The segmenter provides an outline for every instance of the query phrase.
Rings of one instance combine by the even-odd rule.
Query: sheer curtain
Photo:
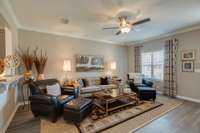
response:
[[[164,74],[164,94],[169,96],[174,97],[177,95],[177,58],[178,44],[178,40],[176,39],[169,39],[171,40],[167,40],[165,46],[165,51]]]

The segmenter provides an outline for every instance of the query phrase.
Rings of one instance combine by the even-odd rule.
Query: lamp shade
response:
[[[64,60],[63,70],[66,71],[71,71],[71,61],[69,59],[65,59],[67,60]]]
[[[116,63],[117,62],[111,62],[110,67],[111,70],[116,70],[116,66],[117,68]]]

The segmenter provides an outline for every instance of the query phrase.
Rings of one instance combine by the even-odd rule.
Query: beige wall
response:
[[[6,53],[5,42],[5,33],[4,29],[0,29],[0,58],[5,58]]]
[[[13,16],[10,13],[10,12],[6,6],[5,7],[5,2],[3,2],[7,0],[0,0],[0,17],[1,23],[5,26],[3,27],[7,27],[12,33],[12,52],[14,53],[16,49],[18,46],[18,29],[16,24],[14,20],[11,16]]]
[[[199,36],[200,34],[200,30],[196,30],[196,31],[189,32],[181,34],[178,34],[172,37],[175,37],[179,39],[178,62],[177,60],[177,62],[178,68],[177,66],[178,74],[178,95],[195,99],[199,99],[200,101],[200,88],[199,90],[200,82],[200,73],[195,73],[197,72],[192,73],[188,72],[182,72],[182,68],[181,53],[182,50],[193,49],[195,49],[197,58],[196,57],[195,63],[195,67],[196,69],[200,69],[200,40]],[[152,51],[162,49],[164,49],[165,40],[169,39],[169,37],[168,37],[160,39],[151,41],[149,41],[141,44],[139,44],[144,46],[143,51]],[[134,50],[133,52],[134,46],[130,46],[129,49],[133,49],[128,52],[129,56],[129,60],[133,60],[131,63],[129,61],[128,70],[128,71],[132,71],[134,69]],[[162,83],[158,82],[160,83],[156,83],[156,86],[160,88],[159,89],[161,92],[163,89],[163,83],[161,82]]]
[[[100,55],[104,56],[105,61],[106,65],[112,61],[116,61],[117,63],[117,68],[116,72],[120,77],[124,78],[127,72],[127,48],[122,46],[110,44],[105,44],[105,43],[86,40],[72,38],[63,36],[59,36],[50,34],[36,32],[30,31],[20,30],[19,35],[19,43],[21,47],[25,48],[29,46],[34,49],[37,46],[47,52],[48,58],[47,66],[45,70],[45,77],[48,78],[57,78],[61,80],[63,79],[66,74],[66,73],[63,72],[63,63],[66,58],[71,60],[72,62],[72,68],[73,68],[72,72],[67,73],[69,77],[74,78],[72,77],[76,77],[89,76],[90,77],[102,75],[104,73],[97,73],[99,72],[93,73],[79,73],[75,72],[75,55],[79,54],[88,55]]]
[[[5,87],[3,87],[0,85],[0,121],[0,132],[4,133],[8,125],[12,115],[17,106],[16,106],[18,102],[17,99],[18,92],[17,87],[11,88],[7,88],[5,91]],[[8,10],[7,9],[3,0],[0,0],[0,19],[3,25],[9,28],[12,33],[12,47],[8,46],[12,49],[7,51],[11,51],[11,53],[14,53],[14,51],[17,47],[18,43],[18,33],[16,23],[15,25],[14,21],[11,16],[12,16]]]

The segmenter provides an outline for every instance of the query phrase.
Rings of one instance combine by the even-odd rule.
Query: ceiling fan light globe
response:
[[[121,30],[122,33],[127,33],[131,31],[131,28],[129,27],[125,27],[121,28]]]

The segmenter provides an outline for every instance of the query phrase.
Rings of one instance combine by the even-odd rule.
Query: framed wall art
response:
[[[183,61],[182,64],[182,71],[185,72],[194,72],[194,61]]]
[[[104,69],[104,58],[102,56],[90,55],[77,55],[76,58],[76,71],[79,72],[84,72],[99,71],[103,71]]]
[[[183,51],[182,51],[181,55],[182,53],[182,60],[195,60],[195,50],[185,50]]]

